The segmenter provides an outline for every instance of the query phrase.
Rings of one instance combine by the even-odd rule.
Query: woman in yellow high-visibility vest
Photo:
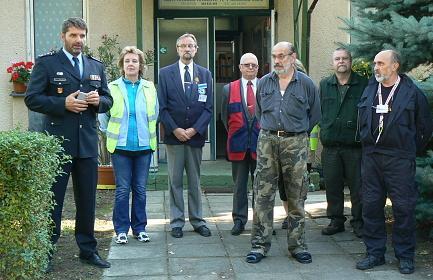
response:
[[[107,137],[107,149],[112,155],[112,161],[114,170],[116,186],[115,200],[113,212],[113,223],[116,234],[115,243],[120,244],[128,244],[128,234],[130,227],[135,238],[142,242],[147,242],[151,239],[145,230],[147,224],[146,205],[146,187],[152,155],[156,148],[156,123],[159,111],[156,90],[152,82],[143,79],[144,65],[144,53],[135,47],[127,46],[121,52],[118,65],[122,72],[122,76],[108,85],[113,99],[113,106],[109,112],[99,115],[100,127]],[[131,216],[129,216],[129,197],[132,190],[132,201]]]

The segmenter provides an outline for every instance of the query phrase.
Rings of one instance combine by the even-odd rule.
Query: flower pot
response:
[[[115,182],[113,168],[112,166],[98,166],[98,179],[97,188],[100,189],[115,189]]]
[[[13,82],[13,91],[16,93],[25,93],[27,88],[26,84],[17,82]]]

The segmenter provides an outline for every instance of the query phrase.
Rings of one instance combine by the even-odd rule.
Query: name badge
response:
[[[203,94],[200,94],[198,100],[200,102],[206,102],[207,98],[207,95]]]
[[[387,104],[383,104],[383,105],[378,104],[376,107],[376,113],[381,114],[388,113],[389,111],[388,105]]]
[[[101,77],[98,75],[90,75],[90,80],[97,81],[101,81]]]

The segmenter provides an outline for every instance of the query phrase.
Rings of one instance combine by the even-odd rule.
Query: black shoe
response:
[[[357,269],[362,270],[370,269],[376,266],[379,266],[385,264],[385,260],[384,256],[378,257],[376,257],[372,255],[367,255],[365,258],[358,262],[357,261],[356,267]]]
[[[286,217],[282,223],[282,224],[281,228],[284,229],[288,229],[288,216],[286,216]]]
[[[332,220],[331,220],[330,224],[326,227],[322,229],[321,233],[323,234],[321,235],[333,235],[340,232],[344,232],[345,230],[344,223],[338,223]]]
[[[399,262],[399,270],[401,274],[410,274],[414,273],[415,269],[414,265],[414,261],[411,259],[400,259]]]
[[[182,238],[183,236],[183,232],[181,227],[173,227],[171,233],[172,237],[177,238]]]
[[[234,225],[232,229],[231,230],[231,234],[236,236],[241,234],[245,229],[245,228],[241,221],[236,220],[234,223]]]
[[[79,259],[80,257],[81,262],[85,263],[101,268],[110,268],[110,263],[105,260],[102,259],[98,254],[99,253],[93,253],[88,257],[84,257],[80,255]]]
[[[292,254],[292,255],[297,261],[303,264],[307,264],[312,262],[312,257],[310,253],[308,252],[298,252],[300,253]]]
[[[202,236],[206,237],[210,237],[211,235],[211,233],[209,229],[206,225],[203,225],[199,227],[194,229],[194,231],[198,233]]]
[[[52,260],[50,259],[47,264],[47,265],[44,269],[44,273],[48,274],[49,273],[53,272],[53,267]]]

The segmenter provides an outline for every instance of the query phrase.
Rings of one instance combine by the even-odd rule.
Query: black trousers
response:
[[[415,208],[418,195],[418,190],[415,181],[415,160],[402,158],[377,153],[363,154],[362,159],[362,197],[364,228],[363,229],[363,239],[367,249],[367,253],[376,256],[383,256],[386,250],[386,243],[387,237],[385,225],[384,207],[387,197],[391,199],[394,221],[392,235],[392,242],[396,257],[414,259],[416,237],[415,220]]]
[[[71,162],[64,165],[63,168],[64,174],[56,178],[56,183],[51,187],[54,194],[56,204],[52,212],[52,218],[55,224],[55,228],[51,240],[54,245],[57,242],[61,233],[61,221],[64,198],[70,174],[72,174],[74,197],[76,208],[75,237],[82,257],[87,257],[96,252],[96,248],[97,242],[94,236],[95,208],[96,198],[97,172],[98,162],[96,158],[73,158]]]
[[[352,221],[351,222],[352,226],[360,228],[362,225],[362,210],[360,194],[361,182],[361,148],[356,148],[348,146],[330,147],[324,146],[321,156],[323,172],[326,187],[327,207],[327,216],[337,223],[343,223],[346,219],[344,216],[344,187],[346,182],[350,191]]]
[[[251,154],[249,150],[242,161],[232,161],[232,175],[234,183],[233,194],[233,204],[232,215],[233,221],[239,220],[244,225],[248,222],[248,182],[250,175],[253,183],[254,179],[253,175],[256,167],[256,160],[251,158]]]

